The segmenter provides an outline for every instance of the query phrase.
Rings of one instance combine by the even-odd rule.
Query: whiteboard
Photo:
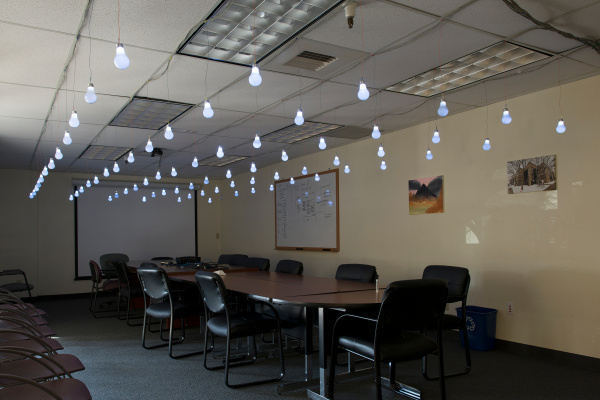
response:
[[[289,179],[276,182],[275,187],[275,222],[276,226],[275,245],[276,249],[331,251],[339,251],[339,208],[338,185],[338,169],[319,173],[320,181],[315,181],[315,174],[295,178],[295,183],[291,184]]]

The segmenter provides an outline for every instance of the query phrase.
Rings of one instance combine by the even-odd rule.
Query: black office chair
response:
[[[153,261],[169,261],[174,259],[171,257],[154,257],[150,259]]]
[[[118,253],[107,253],[109,254],[104,254],[100,256],[99,261],[101,270],[104,278],[111,279],[116,279],[117,277],[116,272],[113,266],[108,262],[121,261],[128,262],[129,258],[126,254]]]
[[[119,280],[103,280],[101,270],[98,264],[94,261],[90,259],[89,263],[91,276],[92,288],[90,296],[90,302],[89,309],[95,318],[99,317],[95,314],[107,312],[113,312],[116,310],[97,310],[97,299],[99,293],[118,294],[119,284]],[[101,308],[103,303],[99,304]]]
[[[335,279],[346,280],[370,283],[374,283],[377,278],[377,274],[376,267],[371,265],[363,264],[343,264],[338,267],[336,272]]]
[[[184,341],[185,337],[185,318],[196,316],[202,316],[204,307],[198,298],[187,301],[174,298],[170,281],[166,273],[163,269],[154,267],[140,267],[137,271],[144,293],[155,302],[149,302],[144,295],[145,312],[144,316],[142,340],[142,346],[146,349],[151,349],[160,347],[169,346],[169,357],[177,359],[195,355],[202,354],[202,351],[193,352],[180,355],[174,356],[172,350],[174,344],[178,344]],[[149,326],[150,318],[155,318],[161,320],[161,327],[160,334],[162,339],[162,320],[170,319],[168,343],[151,346],[147,346],[145,341],[146,331]],[[173,324],[175,319],[180,319],[182,332],[180,337],[177,342],[173,342]]]
[[[33,284],[29,284],[25,272],[20,269],[8,269],[6,270],[0,271],[0,277],[19,275],[23,276],[25,282],[15,282],[3,284],[0,284],[0,289],[5,289],[11,292],[15,293],[20,292],[27,291],[31,300],[32,295],[31,294],[31,290],[35,288]]]
[[[256,302],[270,308],[274,314],[274,318],[265,315],[254,311],[243,311],[232,314],[228,308],[228,294],[223,281],[219,275],[204,271],[198,271],[195,276],[204,301],[206,315],[212,312],[212,317],[207,318],[204,346],[204,367],[209,370],[225,369],[225,383],[230,389],[280,381],[285,375],[284,359],[281,338],[280,320],[276,311],[271,304],[256,299]],[[255,336],[272,332],[276,332],[279,338],[280,366],[280,377],[236,384],[229,383],[229,368],[249,364],[255,362],[257,354]],[[211,367],[207,366],[208,336],[208,331],[217,336],[226,337],[226,346],[225,365]],[[254,353],[251,359],[232,363],[230,357],[231,340],[249,336]]]
[[[141,286],[135,281],[131,281],[128,271],[128,267],[124,261],[108,261],[109,267],[113,269],[116,273],[119,283],[117,305],[117,318],[120,320],[126,320],[128,326],[139,326],[139,324],[131,324],[129,319],[137,319],[142,317],[131,317],[131,306],[133,305],[133,309],[135,313],[135,304],[133,304],[133,300],[135,298],[143,297],[143,292]],[[121,305],[123,298],[127,303],[127,308],[126,315],[121,315]]]
[[[467,374],[471,369],[471,360],[466,321],[466,307],[467,299],[470,283],[470,276],[468,268],[440,265],[431,265],[426,267],[423,273],[423,279],[429,279],[434,278],[447,280],[448,284],[448,298],[447,303],[461,302],[462,313],[460,319],[457,315],[445,314],[443,317],[443,330],[457,330],[461,331],[464,339],[464,345],[466,362],[466,366],[463,371],[446,374],[446,378]],[[427,369],[427,357],[423,357],[423,376],[430,380],[437,379],[440,377],[429,377]]]
[[[258,268],[259,271],[269,271],[270,267],[270,260],[266,258],[264,258],[250,257],[245,260],[243,265],[244,267],[253,268]]]
[[[293,260],[280,260],[277,265],[275,272],[288,273],[288,274],[301,275],[303,274],[303,263],[299,261]]]
[[[419,359],[428,354],[438,354],[439,359],[441,399],[445,400],[445,386],[443,366],[442,319],[448,294],[447,282],[440,279],[422,279],[392,282],[386,289],[377,320],[346,314],[337,320],[333,331],[331,351],[331,360],[336,359],[338,347],[374,361],[377,393],[377,399],[382,400],[380,363],[390,363],[390,382],[394,390],[401,392],[401,386],[395,382],[395,363]],[[335,363],[331,363],[327,393],[329,399],[334,399]],[[437,325],[437,342],[426,335],[418,332],[433,324]]]

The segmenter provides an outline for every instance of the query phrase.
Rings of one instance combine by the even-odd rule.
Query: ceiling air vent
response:
[[[337,60],[338,58],[308,51],[304,51],[284,64],[285,66],[303,69],[315,72],[321,69]]]

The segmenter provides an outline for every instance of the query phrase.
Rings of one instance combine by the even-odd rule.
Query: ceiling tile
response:
[[[557,33],[545,30],[539,29],[531,30],[515,37],[514,39],[517,43],[521,43],[527,46],[533,47],[540,50],[552,53],[560,53],[580,46],[580,43],[574,40],[565,38]]]
[[[472,0],[447,0],[441,2],[437,0],[391,0],[392,2],[400,4],[438,16],[443,16],[460,7],[464,4],[468,3]]]
[[[85,11],[86,3],[78,0],[46,0],[42,1],[34,0],[3,0],[2,5],[2,20],[11,23],[60,32],[65,32],[71,34],[76,34],[81,18]]]
[[[6,117],[0,116],[0,137],[33,140],[37,140],[42,132],[44,121],[41,119],[17,118],[13,117]]]
[[[535,24],[515,13],[501,1],[495,0],[480,0],[463,9],[450,17],[450,20],[505,37],[510,37],[529,29],[535,27]]]

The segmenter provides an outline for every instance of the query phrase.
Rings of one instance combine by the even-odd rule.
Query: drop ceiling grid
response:
[[[522,8],[526,10],[535,18],[541,21],[548,22],[564,14],[599,2],[598,0],[581,0],[557,1],[519,0],[518,3]]]
[[[240,120],[248,115],[247,113],[216,108],[216,101],[211,103],[214,113],[213,117],[208,119],[203,116],[203,107],[197,107],[189,111],[172,124],[173,128],[183,130],[196,132],[199,137],[211,134],[217,131],[224,129],[228,126],[236,123]]]
[[[515,37],[514,36],[514,41],[536,49],[540,49],[546,52],[555,53],[560,53],[580,46],[580,43],[574,40],[568,39],[556,33],[540,29],[529,31]]]
[[[551,21],[551,25],[558,29],[564,30],[577,36],[594,40],[600,37],[600,28],[598,25],[598,18],[600,15],[600,2],[597,2],[596,4],[567,15],[559,17]]]
[[[474,0],[446,0],[442,2],[438,0],[388,0],[398,4],[407,6],[417,10],[419,10],[438,16],[443,16],[455,10],[468,3]]]
[[[576,51],[568,56],[571,59],[580,61],[586,63],[595,67],[600,68],[600,58],[597,52],[591,48],[586,47]]]
[[[233,126],[227,129],[227,132],[221,133],[232,137],[252,141],[257,133],[261,136],[283,128],[293,123],[293,119],[274,116],[262,115],[258,115],[253,118],[239,125]]]
[[[60,103],[60,116],[58,113],[57,103],[55,103],[55,107],[48,121],[56,121],[58,119],[63,122],[69,118],[73,109],[73,105],[78,114],[79,123],[86,123],[100,125],[104,126],[109,121],[127,104],[129,98],[116,96],[98,95],[98,99],[96,103],[92,104],[88,104],[84,99],[84,93],[76,91],[74,95],[71,91],[68,91],[68,97],[66,102],[64,89],[60,94],[58,100]],[[74,131],[79,128],[73,128]]]

